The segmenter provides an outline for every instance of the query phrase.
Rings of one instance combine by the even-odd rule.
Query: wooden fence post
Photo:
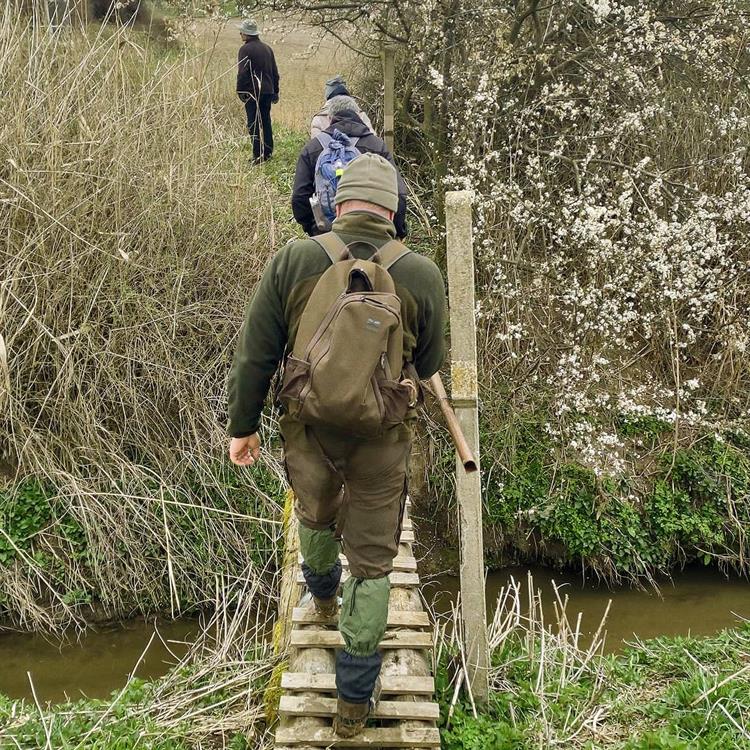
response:
[[[391,45],[385,45],[382,53],[383,63],[384,95],[384,140],[390,153],[394,154],[395,108],[395,97],[394,93],[395,83],[395,47]]]
[[[454,191],[445,193],[447,261],[449,290],[451,342],[451,388],[453,405],[459,422],[479,465],[478,397],[474,283],[474,265],[472,231],[472,193],[468,191]],[[456,471],[460,542],[461,617],[470,688],[475,702],[483,705],[488,699],[488,671],[489,659],[486,622],[485,573],[484,567],[481,486],[480,470],[468,474],[457,456]]]

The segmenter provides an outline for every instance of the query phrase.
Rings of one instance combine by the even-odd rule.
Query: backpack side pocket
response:
[[[310,377],[310,362],[288,355],[285,365],[283,381],[279,393],[279,399],[288,414],[293,417],[298,417],[302,404],[301,394]]]
[[[383,405],[383,425],[384,429],[391,428],[404,422],[411,403],[414,396],[414,390],[408,386],[394,380],[381,380],[376,384],[378,385]]]

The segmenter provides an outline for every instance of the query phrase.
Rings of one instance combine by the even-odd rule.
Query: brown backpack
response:
[[[279,397],[287,413],[304,424],[343,431],[359,437],[376,437],[387,429],[403,422],[409,407],[415,399],[416,384],[402,379],[403,359],[403,331],[400,300],[388,269],[410,251],[396,240],[385,243],[368,261],[354,258],[343,241],[332,232],[313,238],[327,253],[332,263],[317,282],[301,316],[293,350],[286,360]]]

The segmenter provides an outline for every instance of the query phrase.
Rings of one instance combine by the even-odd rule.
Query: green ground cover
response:
[[[559,461],[541,420],[531,416],[503,422],[501,429],[492,432],[485,425],[485,508],[487,521],[499,535],[498,546],[489,552],[501,560],[504,552],[525,554],[528,536],[532,534],[538,554],[556,564],[587,565],[610,579],[648,580],[652,575],[666,573],[694,559],[707,564],[722,561],[744,573],[748,550],[746,531],[750,522],[750,457],[746,433],[735,431],[695,435],[693,439],[676,447],[671,443],[672,426],[652,417],[619,420],[618,431],[626,442],[630,471],[617,476],[599,475],[580,463]]]
[[[453,687],[449,684],[450,662],[445,659],[440,668],[443,747],[447,750],[544,750],[555,747],[607,750],[719,750],[750,747],[749,719],[750,713],[750,627],[747,623],[706,638],[663,638],[642,642],[617,655],[590,658],[547,640],[547,655],[540,653],[541,641],[537,639],[530,645],[525,633],[514,635],[492,653],[494,686],[488,708],[475,716],[467,700],[457,704],[448,719]]]

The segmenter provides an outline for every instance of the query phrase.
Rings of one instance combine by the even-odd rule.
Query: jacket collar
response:
[[[396,237],[396,230],[393,222],[377,214],[371,213],[365,210],[357,210],[349,212],[333,221],[332,230],[338,233],[350,235],[363,235],[386,241]]]
[[[337,129],[349,136],[354,137],[364,137],[372,132],[364,123],[356,113],[352,111],[347,112],[334,115],[331,119],[331,123],[325,132],[331,135]]]

